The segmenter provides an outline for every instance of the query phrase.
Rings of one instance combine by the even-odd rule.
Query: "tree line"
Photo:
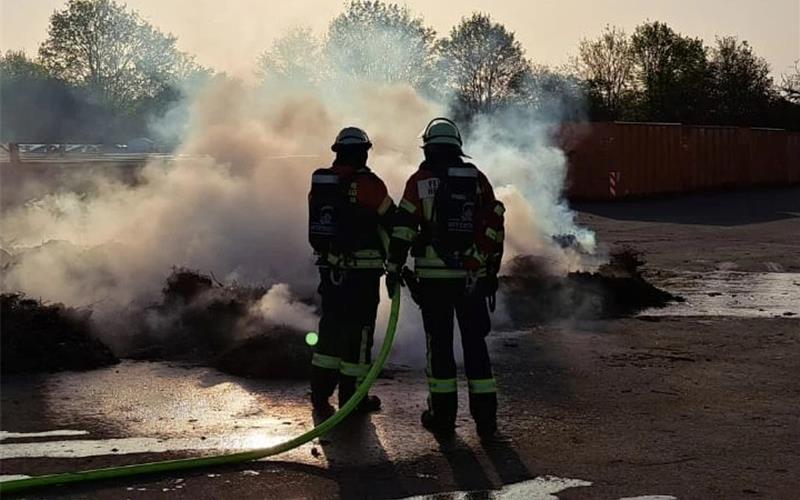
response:
[[[64,9],[54,12],[51,16],[46,40],[40,45],[37,57],[32,58],[20,51],[7,51],[0,59],[0,132],[3,141],[36,142],[88,142],[111,143],[145,135],[150,121],[179,99],[187,82],[209,76],[211,72],[197,64],[192,56],[177,50],[177,37],[162,32],[143,19],[139,14],[112,0],[70,0]]]
[[[706,124],[797,128],[800,124],[797,67],[779,83],[773,81],[769,64],[755,53],[749,43],[730,36],[718,37],[710,47],[700,39],[682,35],[662,22],[648,22],[637,27],[630,36],[617,27],[607,27],[599,38],[581,41],[573,67],[584,82],[591,106],[591,114],[597,119],[636,120]]]
[[[465,17],[443,37],[406,7],[377,0],[353,0],[332,21],[322,38],[306,28],[291,30],[266,49],[256,63],[256,74],[267,91],[287,88],[346,85],[366,81],[410,84],[424,95],[450,104],[455,117],[467,122],[477,116],[508,110],[532,111],[541,118],[557,120],[621,120],[772,127],[800,129],[800,74],[797,67],[774,82],[769,64],[755,53],[749,43],[730,36],[718,37],[713,44],[679,33],[663,22],[644,22],[630,34],[611,25],[597,38],[581,40],[570,64],[555,68],[534,63],[527,55],[514,33],[482,12]],[[192,56],[177,49],[176,38],[157,29],[132,10],[114,0],[69,0],[64,8],[51,15],[47,38],[33,59],[22,52],[6,52],[0,59],[0,116],[2,141],[110,142],[148,134],[148,123],[180,100],[187,85],[212,77],[214,72],[197,64]]]

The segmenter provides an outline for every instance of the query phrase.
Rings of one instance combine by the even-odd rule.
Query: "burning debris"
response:
[[[304,341],[304,336],[297,330],[283,326],[270,327],[268,332],[243,340],[224,352],[217,358],[215,366],[222,371],[244,377],[266,379],[303,379],[309,377],[312,350]]]
[[[510,263],[509,273],[501,278],[501,285],[504,290],[510,315],[515,324],[523,326],[563,319],[597,319],[630,316],[649,308],[665,307],[669,302],[683,299],[657,288],[645,280],[640,269],[644,262],[639,252],[627,248],[613,253],[609,262],[594,273],[575,272],[562,276],[550,274],[544,262],[533,256],[518,256]]]
[[[284,325],[268,322],[258,311],[259,302],[268,292],[266,288],[220,283],[210,276],[188,269],[176,268],[168,278],[162,292],[161,303],[147,307],[136,329],[131,357],[139,359],[187,361],[212,366],[236,375],[264,378],[298,378],[306,375],[312,352],[304,341],[304,332]]]
[[[240,331],[240,323],[246,319],[250,304],[259,298],[259,290],[234,285],[224,286],[214,282],[211,277],[189,269],[176,268],[168,278],[162,292],[161,302],[145,308],[134,328],[134,335],[131,356],[140,359],[169,359],[193,361],[205,361],[232,345],[235,337],[234,333]]]
[[[246,377],[295,379],[307,377],[312,349],[304,342],[305,328],[316,322],[313,303],[294,299],[285,284],[270,288],[218,282],[214,276],[183,268],[175,268],[167,278],[158,303],[130,309],[126,317],[132,333],[125,345],[115,347],[119,355],[135,359],[179,361],[214,367],[229,373]],[[578,272],[555,276],[546,262],[533,256],[516,257],[510,264],[508,274],[500,278],[511,320],[519,327],[562,319],[593,319],[629,316],[648,308],[665,306],[668,302],[681,299],[655,287],[645,280],[640,270],[644,262],[636,251],[627,249],[613,254],[610,261],[594,273]],[[117,362],[112,351],[92,334],[91,311],[68,308],[60,304],[47,305],[19,294],[3,294],[2,299],[2,373],[92,369]],[[271,315],[280,309],[282,315]]]
[[[27,298],[21,294],[3,293],[0,297],[0,340],[2,345],[0,366],[3,374],[42,372],[54,372],[66,370],[87,370],[115,364],[119,361],[109,348],[94,336],[90,319],[91,311],[74,309],[58,304],[45,304],[38,300]]]

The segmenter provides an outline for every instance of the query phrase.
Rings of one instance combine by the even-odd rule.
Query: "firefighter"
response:
[[[329,414],[333,409],[328,401],[338,384],[338,401],[340,408],[351,397],[370,367],[374,329],[379,299],[380,278],[383,274],[394,205],[383,182],[367,166],[368,152],[372,145],[365,131],[355,127],[346,127],[338,134],[331,148],[336,154],[331,167],[318,169],[313,173],[311,190],[309,194],[309,240],[316,254],[320,277],[319,291],[322,301],[322,313],[319,325],[319,338],[312,360],[311,398],[315,411]],[[380,400],[375,396],[366,396],[357,408],[363,412],[380,410]]]
[[[387,286],[390,290],[405,280],[420,308],[427,342],[427,374],[429,387],[428,408],[421,415],[422,426],[438,435],[448,435],[454,432],[457,409],[457,379],[453,348],[454,313],[461,332],[465,368],[469,391],[469,406],[479,437],[490,438],[496,434],[496,386],[485,339],[490,330],[489,306],[493,309],[493,299],[502,249],[504,207],[495,198],[489,180],[473,164],[465,162],[460,132],[453,122],[445,118],[438,118],[430,122],[423,135],[424,160],[407,182],[402,200],[396,212],[387,266]],[[415,259],[414,272],[403,268],[409,249]]]

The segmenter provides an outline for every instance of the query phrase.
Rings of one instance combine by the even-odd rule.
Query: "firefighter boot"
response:
[[[447,393],[443,394],[431,394],[428,401],[429,409],[425,410],[421,415],[421,422],[424,428],[438,436],[445,437],[454,434],[455,430],[455,423],[457,408],[457,397],[456,393]]]
[[[471,393],[469,399],[470,410],[476,426],[477,433],[481,440],[490,441],[497,437],[497,422],[496,417],[497,401],[495,393]]]
[[[339,408],[342,408],[353,395],[356,389],[356,385],[355,380],[350,377],[345,377],[343,376],[340,382],[338,396]],[[368,413],[380,411],[381,407],[381,401],[377,396],[371,395],[366,395],[359,403],[355,410],[358,413]]]
[[[314,411],[321,415],[331,414],[334,410],[328,399],[333,393],[337,383],[338,375],[337,371],[317,366],[312,366],[311,383],[311,395],[310,397]]]

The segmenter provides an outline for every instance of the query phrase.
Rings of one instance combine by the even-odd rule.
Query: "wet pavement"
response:
[[[500,421],[505,440],[481,444],[466,413],[466,390],[462,385],[458,433],[454,441],[437,441],[417,424],[427,391],[423,372],[394,366],[372,391],[383,398],[383,412],[347,421],[328,435],[279,457],[237,466],[46,490],[25,498],[149,498],[166,494],[200,498],[240,497],[245,498],[428,498],[525,498],[543,499],[620,498],[739,498],[719,494],[744,491],[778,492],[768,498],[781,498],[789,488],[800,488],[800,456],[793,445],[800,437],[799,384],[779,375],[800,366],[800,321],[784,318],[669,317],[558,324],[529,331],[495,332],[490,338],[501,395]],[[116,367],[89,372],[3,378],[0,465],[4,476],[33,475],[242,450],[270,445],[309,430],[314,424],[303,382],[255,381],[233,377],[212,369],[127,360]],[[783,482],[770,488],[770,477],[778,475]]]
[[[356,498],[543,499],[598,498],[664,499],[693,498],[697,491],[642,475],[641,466],[657,473],[706,461],[702,474],[737,475],[738,471],[717,470],[715,453],[740,440],[742,422],[750,435],[765,434],[739,451],[746,464],[755,457],[768,467],[767,475],[799,473],[784,486],[800,488],[800,456],[778,444],[800,441],[800,385],[779,375],[800,369],[800,320],[793,319],[800,306],[800,275],[793,273],[747,273],[725,270],[705,273],[649,270],[652,282],[685,298],[686,302],[644,312],[640,318],[609,321],[567,321],[530,330],[495,332],[489,337],[501,393],[500,417],[504,440],[488,445],[478,441],[467,413],[466,388],[461,386],[458,435],[453,442],[438,441],[419,427],[418,420],[428,391],[423,371],[392,364],[372,390],[383,398],[383,412],[350,419],[324,437],[275,458],[234,467],[47,490],[42,497],[144,498],[166,494],[215,499],[235,491],[242,497]],[[259,381],[231,376],[210,368],[160,362],[125,361],[116,366],[92,371],[3,377],[1,399],[0,481],[33,475],[248,450],[270,446],[302,434],[315,426],[304,381]],[[771,491],[759,475],[755,487],[734,487],[738,493]],[[705,494],[727,490],[706,479],[699,490]],[[291,477],[309,490],[292,485]]]
[[[742,201],[734,194],[731,200],[698,210],[697,203],[678,200],[607,206],[609,210],[581,214],[582,223],[598,231],[600,241],[629,245],[646,250],[648,280],[687,299],[685,303],[645,312],[641,317],[602,321],[565,321],[524,331],[492,333],[489,340],[499,386],[501,440],[483,444],[476,437],[467,413],[466,392],[462,379],[459,424],[455,440],[438,440],[420,428],[418,420],[427,395],[424,372],[395,365],[372,391],[383,399],[383,412],[348,421],[323,438],[279,457],[228,467],[56,488],[31,493],[24,498],[356,498],[630,499],[645,500],[762,498],[796,500],[800,483],[800,319],[800,249],[800,211],[780,215],[768,204],[748,203],[746,213],[732,216],[729,208]],[[296,436],[314,426],[303,382],[262,382],[233,377],[208,368],[126,361],[115,367],[83,373],[3,377],[0,398],[0,478],[78,470],[247,449]],[[423,342],[411,332],[405,332],[402,344]],[[797,204],[796,188],[785,199]]]
[[[3,480],[18,479],[30,473],[67,471],[83,467],[81,458],[98,457],[106,465],[131,463],[146,455],[148,460],[238,451],[269,446],[301,434],[315,425],[307,403],[306,383],[286,381],[254,381],[230,376],[209,368],[172,365],[165,363],[126,361],[117,366],[83,373],[61,373],[33,378],[9,377],[3,380],[3,430],[0,445]],[[465,414],[458,423],[465,432],[456,444],[431,442],[429,434],[420,431],[416,422],[426,396],[425,378],[420,372],[395,368],[390,371],[392,378],[379,380],[373,391],[384,397],[384,412],[346,422],[328,435],[281,456],[281,460],[318,467],[375,467],[402,461],[453,446],[455,460],[473,461],[471,467],[479,467],[471,449],[481,449]],[[555,498],[550,495],[571,487],[591,485],[583,480],[542,477],[508,486],[498,491],[482,490],[452,494],[450,498],[476,498],[477,491],[484,491],[482,498]],[[167,487],[127,486],[126,492],[178,491],[182,482]],[[505,333],[507,344],[526,332]],[[493,484],[484,477],[473,486]],[[206,477],[210,481],[222,476],[210,472]],[[247,474],[260,475],[255,469]],[[426,479],[439,479],[434,474]]]
[[[686,302],[672,303],[665,308],[645,310],[642,315],[675,316],[773,317],[793,317],[800,316],[800,273],[773,272],[769,273],[741,272],[721,270],[707,273],[687,272],[657,272],[650,277],[655,285],[683,298]]]
[[[309,428],[306,416],[299,413],[306,408],[303,390],[283,382],[255,382],[229,376],[209,368],[184,367],[165,363],[126,361],[113,367],[85,372],[64,372],[25,380],[24,376],[7,377],[4,381],[4,425],[14,422],[15,431],[47,429],[52,427],[76,429],[84,435],[77,439],[50,442],[50,453],[61,457],[97,455],[115,449],[118,454],[186,450],[229,450],[268,446]],[[36,456],[47,451],[40,438],[32,445],[2,443],[3,456]],[[32,397],[40,401],[41,411],[24,417],[16,410],[25,411],[25,400]],[[127,440],[123,442],[103,444],[108,439]],[[41,452],[32,451],[38,446]]]

